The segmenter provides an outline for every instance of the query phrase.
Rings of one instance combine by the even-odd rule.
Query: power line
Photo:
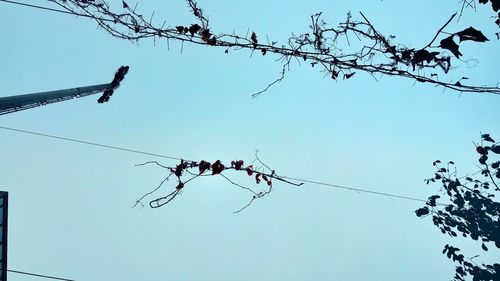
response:
[[[108,21],[112,22],[114,21],[110,19],[106,19],[96,18],[94,16],[83,14],[79,14],[75,12],[67,10],[63,10],[46,7],[42,6],[24,3],[15,1],[7,0],[0,0],[0,2],[2,2],[23,6],[38,9],[55,12],[72,15],[90,18],[94,19],[98,19],[104,21]]]
[[[174,160],[188,160],[185,159],[154,153],[147,152],[131,149],[114,146],[81,140],[53,135],[36,132],[0,126],[0,129],[8,130],[22,133],[40,136],[50,138],[83,144],[101,147],[111,149],[123,151],[127,152],[140,154],[157,157],[169,159]]]
[[[342,189],[359,192],[372,194],[392,197],[402,199],[415,201],[422,202],[427,202],[427,200],[416,198],[406,196],[398,195],[387,193],[374,191],[370,190],[351,187],[326,183],[304,179],[297,178],[284,176],[283,178],[296,181],[313,184]],[[439,205],[442,203],[436,203]],[[443,204],[441,205],[445,205],[447,204]]]
[[[21,274],[44,278],[56,280],[70,281],[74,281],[76,280],[51,276],[38,274],[21,271],[11,270],[7,269],[7,272],[9,272]]]
[[[70,138],[58,136],[42,133],[25,130],[22,130],[8,127],[0,126],[0,129],[2,129],[22,133],[45,137],[61,140],[83,144],[101,147],[111,149],[128,152],[163,158],[174,160],[188,160],[181,158],[175,157],[159,154],[125,148],[86,141]],[[427,200],[406,196],[364,189],[346,186],[339,185],[317,181],[310,180],[292,177],[288,177],[284,176],[283,178],[291,180],[334,188],[347,190],[370,194],[376,195],[385,196],[407,200],[422,202],[427,202]],[[438,203],[438,205],[445,205],[447,204]]]
[[[60,10],[52,8],[30,4],[20,2],[5,0],[0,0],[2,2],[23,6],[44,10],[62,13],[68,14],[75,15],[75,13],[68,11]],[[91,17],[86,15],[85,15],[81,15],[85,17]]]

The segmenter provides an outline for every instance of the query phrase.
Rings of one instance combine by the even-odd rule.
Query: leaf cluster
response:
[[[500,143],[496,143],[489,134],[482,134],[480,143],[475,145],[475,150],[478,155],[479,171],[473,175],[458,176],[454,162],[450,161],[444,165],[440,160],[433,161],[433,165],[436,169],[433,177],[425,180],[426,184],[440,183],[440,195],[433,195],[428,198],[425,206],[416,210],[417,217],[432,216],[432,222],[442,233],[455,237],[461,235],[480,242],[483,251],[488,251],[488,243],[500,248],[500,203],[494,199],[500,190],[498,183],[500,176],[500,162],[498,158],[500,151]],[[500,280],[500,264],[486,265],[479,266],[465,260],[463,255],[457,253],[460,249],[446,244],[443,253],[458,264],[456,268],[455,280],[462,280],[469,275],[475,280]],[[444,196],[451,202],[447,204],[436,202],[440,197]]]

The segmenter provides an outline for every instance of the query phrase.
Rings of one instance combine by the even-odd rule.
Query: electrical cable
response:
[[[44,278],[56,280],[70,281],[74,281],[76,280],[51,276],[39,274],[31,273],[22,271],[12,270],[7,269],[7,272],[11,272],[14,273],[27,275]]]
[[[74,13],[76,12],[61,10],[47,7],[30,4],[15,1],[7,0],[0,0],[0,2],[2,2],[23,6],[33,8],[50,11],[55,12],[72,15],[90,18],[95,19],[95,17],[89,15]],[[113,20],[109,19],[100,19],[98,20],[113,22]]]
[[[387,193],[374,191],[370,190],[351,187],[326,183],[315,181],[304,179],[284,176],[283,178],[290,180],[319,185],[342,189],[359,192],[372,194],[392,197],[402,199],[415,201],[422,202],[427,202],[427,200],[416,198],[406,196],[398,195]]]
[[[22,133],[29,134],[46,137],[56,139],[79,143],[84,144],[101,147],[111,149],[123,151],[140,154],[157,157],[180,161],[181,160],[188,160],[186,159],[159,154],[147,152],[131,149],[114,146],[108,145],[92,142],[75,139],[58,136],[41,133],[23,130],[12,128],[1,126],[0,125],[0,129],[8,130]]]
[[[0,0],[2,2],[23,6],[40,9],[45,10],[62,13],[68,14],[75,15],[74,13],[68,11],[60,10],[52,8],[45,7],[36,5],[19,2],[15,1],[5,0]],[[86,15],[81,15],[84,16]]]
[[[92,142],[75,139],[36,132],[18,129],[2,126],[0,126],[0,129],[2,129],[22,133],[45,137],[61,140],[83,144],[118,150],[127,152],[140,154],[168,159],[181,161],[186,159],[142,151],[108,145]],[[341,189],[376,195],[385,196],[407,200],[422,202],[427,202],[427,200],[406,196],[364,189],[346,186],[339,185],[317,181],[310,180],[299,178],[283,176],[282,178],[307,183],[324,186]],[[447,204],[438,203],[438,205],[445,205]]]

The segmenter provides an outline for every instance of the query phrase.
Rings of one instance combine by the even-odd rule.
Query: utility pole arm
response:
[[[103,95],[98,100],[99,103],[103,103],[109,101],[110,97],[119,86],[124,77],[127,73],[129,68],[128,66],[122,66],[117,71],[111,83],[82,87],[60,90],[12,96],[4,97],[0,97],[0,115],[6,114],[45,105],[64,101],[76,98],[79,98],[103,92]]]

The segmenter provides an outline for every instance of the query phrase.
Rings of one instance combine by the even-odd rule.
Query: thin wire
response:
[[[0,129],[8,130],[22,133],[40,136],[61,140],[90,145],[117,150],[134,153],[157,157],[169,159],[174,160],[188,160],[185,159],[154,153],[147,152],[114,146],[87,141],[70,138],[41,133],[37,132],[30,131],[0,126]],[[5,0],[0,0],[1,2]]]
[[[165,158],[175,160],[186,160],[186,159],[153,153],[129,149],[125,148],[102,144],[69,138],[52,135],[36,132],[24,130],[17,129],[8,127],[0,126],[0,130],[1,129],[17,132],[62,140],[78,143],[96,146],[106,148],[135,153],[151,156]],[[334,188],[342,189],[364,193],[385,196],[402,199],[421,202],[427,202],[427,200],[411,197],[394,194],[363,189],[346,186],[332,184],[323,182],[304,179],[299,178],[289,177],[284,176],[281,178],[307,183],[318,185],[326,186]],[[446,206],[446,204],[440,203],[436,203],[439,205]]]
[[[14,1],[4,0],[0,0],[2,2],[4,2],[12,4],[24,6],[34,8],[51,11],[63,13],[68,14],[74,15],[76,14],[68,11],[61,10],[35,5],[24,3]],[[90,16],[84,15],[81,16],[88,17]]]
[[[84,17],[90,18],[94,19],[95,17],[88,15],[83,14],[79,14],[74,12],[62,10],[41,6],[30,4],[15,1],[5,0],[0,0],[0,2],[3,2],[18,5],[33,8],[44,10],[66,14]],[[112,22],[114,20],[108,19],[98,19],[104,21],[108,21]]]
[[[427,202],[427,200],[411,197],[381,192],[374,191],[370,190],[351,187],[326,183],[315,181],[310,180],[291,177],[284,176],[281,178],[307,183],[325,186],[330,187],[347,190],[359,192],[372,194],[391,197],[394,198],[416,201],[421,202]],[[438,205],[447,206],[447,204],[441,203],[435,203]]]
[[[51,276],[38,274],[26,272],[21,271],[11,270],[7,269],[7,272],[9,272],[21,274],[33,276],[40,277],[44,278],[57,280],[70,281],[74,281],[76,280]]]

